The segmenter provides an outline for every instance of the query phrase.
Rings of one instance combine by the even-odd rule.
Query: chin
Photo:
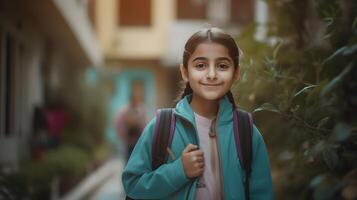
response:
[[[225,94],[216,94],[218,93],[214,94],[210,93],[204,93],[206,94],[202,94],[201,97],[206,100],[212,100],[212,101],[221,99],[224,95]]]

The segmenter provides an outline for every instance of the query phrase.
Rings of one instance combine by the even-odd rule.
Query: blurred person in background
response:
[[[134,81],[133,83],[131,96],[128,104],[120,109],[119,110],[115,118],[115,125],[116,131],[118,135],[124,142],[127,146],[127,160],[128,160],[135,145],[143,130],[146,124],[146,112],[144,102],[142,82],[138,81]]]
[[[40,106],[35,107],[33,114],[34,115],[33,120],[33,138],[31,139],[32,151],[32,156],[34,160],[41,160],[43,155],[44,151],[58,147],[60,144],[62,139],[63,131],[65,127],[68,123],[70,118],[64,106],[61,102],[55,101],[57,102],[52,102],[44,106]]]

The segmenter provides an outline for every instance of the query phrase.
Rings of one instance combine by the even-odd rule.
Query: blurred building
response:
[[[267,9],[264,2],[259,0],[136,0],[109,0],[103,1],[91,0],[92,13],[100,44],[104,53],[105,67],[116,70],[118,74],[117,84],[115,89],[112,110],[116,109],[128,101],[131,84],[135,78],[144,81],[146,102],[149,107],[149,115],[157,108],[172,106],[178,90],[178,82],[180,78],[178,67],[182,59],[183,47],[186,41],[191,34],[204,27],[216,26],[221,27],[233,35],[237,35],[244,26],[255,21],[262,25],[267,21]],[[264,27],[261,26],[257,37],[264,38]]]
[[[178,69],[182,55],[184,43],[191,34],[204,27],[217,26],[221,27],[233,35],[238,35],[244,26],[254,21],[262,25],[256,35],[257,38],[264,38],[264,25],[267,19],[267,9],[263,1],[259,0],[109,0],[102,1],[96,0],[39,0],[31,1],[9,0],[0,0],[0,146],[0,163],[3,168],[16,168],[20,156],[29,153],[29,142],[32,136],[35,109],[54,99],[61,99],[66,98],[70,101],[75,101],[79,91],[69,90],[78,80],[76,74],[83,71],[90,66],[103,66],[104,71],[109,72],[113,81],[112,102],[108,107],[111,119],[117,110],[129,101],[133,83],[138,81],[142,83],[148,114],[150,118],[157,107],[171,107],[179,89],[178,83],[181,78]],[[92,71],[89,75],[95,78],[98,74]]]
[[[265,35],[264,28],[267,19],[267,9],[264,1],[260,0],[107,0],[103,1],[97,0],[89,0],[91,14],[103,53],[104,59],[104,68],[114,75],[113,94],[112,101],[108,108],[110,123],[108,127],[107,136],[110,141],[118,141],[113,126],[113,122],[118,111],[124,106],[128,104],[132,90],[133,83],[138,81],[143,83],[144,89],[144,97],[148,119],[152,118],[156,109],[164,107],[172,107],[180,89],[181,76],[179,70],[179,65],[182,60],[184,45],[189,36],[195,32],[205,27],[218,26],[235,36],[247,25],[253,22],[258,22],[260,26],[259,34],[256,34],[257,38],[263,39]]]
[[[50,100],[44,98],[51,98],[55,91],[61,90],[66,91],[64,87],[70,86],[73,75],[89,66],[101,66],[102,55],[90,21],[88,1],[38,0],[33,1],[11,0],[0,0],[0,7],[0,123],[0,162],[2,170],[16,170],[20,157],[30,155],[30,142],[33,134],[35,108],[41,107]]]

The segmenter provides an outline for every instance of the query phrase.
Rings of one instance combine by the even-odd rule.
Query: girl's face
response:
[[[206,100],[218,100],[223,96],[229,91],[231,86],[238,76],[239,72],[239,67],[235,68],[232,60],[228,53],[228,49],[224,46],[220,44],[211,42],[206,42],[198,45],[188,61],[188,66],[184,67],[182,64],[180,67],[182,77],[185,81],[189,81],[191,87],[193,91],[193,95]]]

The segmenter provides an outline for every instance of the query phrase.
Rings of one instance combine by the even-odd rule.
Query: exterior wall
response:
[[[77,39],[79,44],[89,60],[89,63],[95,66],[100,65],[102,60],[102,53],[98,47],[96,35],[95,37],[91,24],[88,12],[88,8],[86,2],[82,0],[81,3],[77,1],[73,1],[53,0],[56,7],[65,20],[71,31]]]
[[[117,0],[108,0],[106,1],[97,1],[97,6],[96,10],[98,14],[97,18],[98,24],[98,33],[103,50],[108,58],[125,59],[159,59],[164,53],[166,49],[166,39],[167,41],[166,31],[170,23],[174,20],[175,14],[174,0],[152,0],[152,25],[147,27],[131,27],[119,26],[117,22],[118,9]]]
[[[43,87],[43,79],[41,75],[41,65],[43,57],[43,48],[44,40],[31,28],[29,21],[23,21],[21,30],[16,29],[14,25],[13,19],[10,15],[9,18],[1,18],[0,27],[2,34],[2,60],[5,60],[5,55],[10,52],[4,52],[7,50],[4,46],[8,41],[4,37],[12,37],[13,53],[9,54],[14,56],[14,64],[9,68],[5,66],[6,63],[2,62],[0,66],[1,74],[7,70],[12,70],[14,76],[5,78],[11,79],[7,86],[4,80],[4,74],[0,77],[2,87],[0,91],[1,105],[0,154],[0,163],[5,170],[12,170],[18,168],[17,164],[21,156],[27,153],[26,149],[29,147],[28,142],[32,132],[33,110],[36,105],[40,105],[44,102]],[[5,111],[6,106],[11,106],[10,117],[5,115]],[[5,131],[5,121],[9,121],[10,126],[9,131]],[[7,103],[5,99],[8,95],[12,96]]]
[[[105,1],[96,1],[96,16],[95,20],[96,22],[97,32],[102,49],[106,58],[106,68],[114,68],[120,71],[135,70],[141,69],[149,71],[153,76],[154,84],[153,91],[148,91],[153,93],[154,101],[149,106],[150,114],[153,115],[152,111],[159,107],[168,106],[172,100],[174,95],[168,91],[173,89],[169,87],[172,83],[171,74],[172,69],[167,68],[161,63],[161,59],[166,55],[168,37],[167,33],[168,27],[172,24],[175,19],[176,13],[176,0],[152,0],[151,3],[151,25],[147,26],[120,26],[118,22],[119,8],[119,0],[107,0]]]
[[[107,61],[106,66],[112,66],[111,61],[117,61],[115,68],[122,69],[136,68],[133,62],[121,62],[127,60],[133,61],[148,60],[155,60],[155,65],[141,65],[144,69],[154,70],[155,80],[157,81],[156,100],[157,107],[168,105],[176,95],[178,86],[177,73],[180,71],[175,71],[180,63],[182,58],[183,47],[185,42],[191,34],[204,27],[206,27],[210,24],[223,27],[228,30],[231,34],[235,35],[239,33],[240,28],[237,23],[244,20],[231,13],[235,10],[230,7],[235,5],[237,11],[256,4],[246,0],[227,0],[219,1],[215,0],[209,1],[195,1],[163,0],[152,0],[151,4],[152,23],[148,26],[120,26],[118,22],[120,4],[120,0],[111,0],[101,1],[97,0],[95,10],[96,14],[95,20],[100,43]],[[184,11],[185,6],[193,6],[193,4],[201,5],[205,10],[203,18],[195,18],[191,19],[184,16],[182,19],[177,16],[178,11]],[[238,8],[237,3],[246,5]],[[167,67],[172,69],[164,69]]]
[[[94,35],[88,24],[82,24],[81,20],[88,21],[89,16],[82,13],[81,17],[71,15],[77,11],[75,10],[67,11],[63,14],[63,10],[76,1],[69,1],[63,2],[48,0],[41,0],[37,3],[15,0],[5,0],[0,2],[0,41],[1,39],[0,79],[0,170],[9,171],[17,170],[19,161],[21,158],[30,156],[30,144],[34,133],[33,126],[33,118],[35,107],[45,105],[45,86],[55,91],[60,84],[60,79],[55,79],[65,70],[71,69],[71,71],[100,63],[102,58],[96,42],[92,39]],[[51,69],[51,77],[45,77],[44,70]],[[13,58],[13,64],[6,63],[6,60],[10,60],[8,54]],[[11,48],[5,47],[10,40],[11,42]],[[6,71],[11,71],[12,75],[8,77]],[[8,121],[9,128],[4,127]],[[79,4],[76,8],[86,5]],[[47,79],[51,80],[47,86]],[[6,39],[9,37],[13,38],[11,40]],[[81,11],[85,11],[84,7]]]
[[[171,106],[171,102],[176,91],[171,87],[172,83],[175,79],[173,79],[173,75],[177,72],[171,68],[161,66],[159,60],[142,60],[138,59],[134,60],[130,59],[129,60],[111,61],[107,61],[106,67],[111,69],[118,72],[117,73],[113,73],[115,77],[122,79],[129,79],[124,75],[128,72],[132,73],[132,76],[144,79],[141,75],[144,72],[151,76],[153,80],[153,87],[147,88],[149,93],[153,100],[148,101],[148,114],[152,116],[157,108]],[[120,102],[126,103],[129,97],[120,97],[126,100],[125,101],[121,100]],[[114,87],[119,90],[120,85],[116,84]],[[119,102],[117,107],[123,104]],[[126,88],[126,90],[130,90],[130,88]],[[121,95],[125,95],[128,93],[124,93]]]
[[[109,112],[109,123],[106,134],[110,141],[121,142],[116,136],[112,121],[117,110],[128,102],[130,88],[129,84],[131,77],[135,76],[145,81],[142,75],[151,76],[154,82],[152,87],[146,87],[145,92],[150,94],[154,100],[147,101],[147,105],[148,113],[150,118],[155,114],[152,112],[158,108],[175,106],[173,100],[177,97],[179,90],[179,82],[181,78],[178,67],[182,60],[182,54],[184,50],[184,45],[187,39],[196,31],[209,26],[218,26],[223,28],[233,35],[239,34],[240,28],[239,23],[249,21],[253,13],[249,17],[245,16],[243,20],[238,14],[248,6],[253,7],[254,2],[247,0],[211,0],[207,1],[203,0],[194,1],[188,0],[151,0],[151,23],[138,26],[130,25],[120,25],[120,9],[119,4],[121,0],[107,0],[105,1],[95,0],[95,25],[101,47],[103,51],[105,59],[105,68],[109,68],[119,72],[114,75],[116,80],[113,86],[115,91],[112,98],[112,104],[108,106]],[[245,6],[238,7],[237,2],[242,5],[243,2]],[[230,7],[233,5],[237,6],[236,10]],[[133,1],[131,5],[139,1]],[[188,10],[187,6],[193,6]]]
[[[164,107],[171,106],[172,100],[176,97],[178,90],[178,82],[180,78],[178,67],[182,59],[182,54],[184,45],[189,36],[198,30],[211,25],[221,26],[233,35],[239,34],[240,28],[239,23],[247,19],[243,19],[236,13],[231,13],[235,11],[231,6],[237,7],[236,12],[246,8],[255,6],[257,0],[253,2],[246,0],[229,0],[191,1],[169,0],[152,0],[151,4],[152,23],[148,26],[120,26],[118,22],[120,6],[120,0],[110,0],[102,1],[96,0],[95,5],[97,34],[106,59],[105,67],[112,67],[120,70],[137,69],[138,67],[153,72],[155,80],[155,96],[156,98],[154,107]],[[196,16],[190,14],[198,7],[205,9],[201,16],[192,19],[186,16],[176,16],[179,12],[183,15]],[[185,10],[186,6],[193,6],[188,14]],[[260,12],[260,7],[256,9]],[[255,16],[252,12],[250,16]]]
[[[266,39],[267,33],[267,26],[269,17],[268,14],[268,7],[267,2],[260,0],[255,0],[255,21],[257,24],[258,25],[257,30],[254,37],[255,37],[255,39],[259,41],[263,41]]]

